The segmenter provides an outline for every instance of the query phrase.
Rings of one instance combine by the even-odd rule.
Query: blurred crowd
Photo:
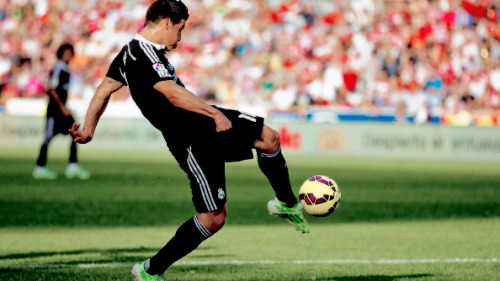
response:
[[[314,0],[184,0],[191,12],[179,48],[167,55],[184,84],[200,97],[210,102],[264,115],[270,110],[286,111],[303,109],[310,105],[373,110],[393,108],[402,116],[410,116],[424,120],[431,116],[439,116],[446,112],[457,112],[467,107],[473,110],[500,110],[500,4],[495,0]],[[55,52],[61,43],[69,42],[75,45],[76,55],[70,66],[73,74],[69,99],[89,100],[105,74],[110,62],[122,46],[143,26],[145,12],[151,1],[82,0],[0,0],[0,104],[13,97],[42,98],[48,75],[55,62]],[[114,95],[112,101],[127,101],[130,96],[126,89]]]

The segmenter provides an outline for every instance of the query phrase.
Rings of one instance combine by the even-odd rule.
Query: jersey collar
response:
[[[144,37],[137,33],[136,35],[135,33],[134,39],[154,46],[157,50],[161,50],[166,48],[166,46],[164,45],[158,44],[150,41],[144,38]]]

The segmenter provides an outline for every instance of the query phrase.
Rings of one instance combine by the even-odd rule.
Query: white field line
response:
[[[486,259],[480,258],[448,258],[444,259],[381,259],[375,260],[353,259],[320,260],[253,260],[218,260],[196,261],[181,261],[174,264],[175,265],[242,265],[265,264],[408,264],[431,263],[500,263],[500,258],[494,258]],[[115,263],[95,264],[89,263],[91,264],[36,264],[14,265],[0,265],[0,269],[15,268],[50,268],[73,267],[83,268],[106,267],[111,267],[132,266],[134,263]]]

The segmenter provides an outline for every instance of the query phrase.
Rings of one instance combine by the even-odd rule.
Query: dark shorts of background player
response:
[[[192,198],[195,208],[198,213],[203,213],[220,210],[226,204],[225,162],[241,161],[253,158],[253,145],[255,140],[260,139],[262,133],[264,122],[263,118],[243,113],[235,110],[219,109],[232,123],[232,129],[224,132],[217,132],[201,135],[186,147],[170,148],[172,153],[178,162],[180,166],[186,173],[189,179],[192,192]]]
[[[69,132],[69,130],[75,121],[71,116],[68,117],[56,115],[57,116],[47,116],[46,123],[46,138],[51,138],[58,134],[63,134],[67,135]]]

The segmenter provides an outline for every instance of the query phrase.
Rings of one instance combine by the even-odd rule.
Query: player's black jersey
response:
[[[144,116],[150,121],[152,125],[161,130],[168,142],[173,140],[185,142],[194,137],[193,131],[215,131],[215,125],[213,121],[207,117],[187,111],[181,109],[172,105],[162,93],[154,89],[154,85],[160,81],[173,80],[179,85],[185,87],[177,76],[174,68],[169,62],[165,56],[165,46],[153,43],[137,34],[132,41],[126,44],[112,62],[108,71],[107,76],[128,86],[132,97]]]
[[[63,61],[59,60],[56,64],[54,68],[51,72],[49,82],[51,89],[54,89],[63,103],[66,103],[68,95],[68,90],[70,82],[70,77],[69,66],[65,63]],[[47,110],[47,116],[62,116],[60,108],[56,101],[52,98],[50,98]]]

